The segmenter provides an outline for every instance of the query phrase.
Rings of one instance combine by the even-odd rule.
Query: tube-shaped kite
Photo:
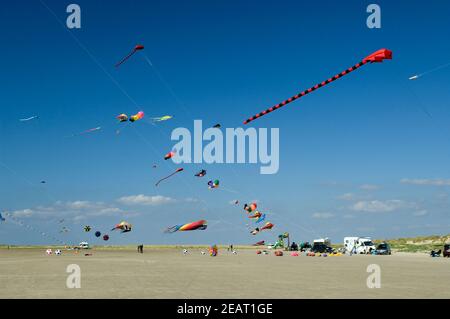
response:
[[[255,213],[251,214],[248,215],[248,218],[255,219],[259,219],[262,215],[259,211],[255,211]]]
[[[205,220],[200,220],[198,221],[182,225],[177,225],[170,227],[169,227],[164,231],[167,233],[173,233],[179,231],[186,231],[201,230],[205,230],[207,227],[207,221]]]
[[[330,83],[348,74],[364,65],[368,63],[376,63],[381,62],[386,59],[392,59],[392,51],[385,49],[381,49],[371,54],[355,65],[328,79],[308,89],[301,92],[294,96],[257,114],[251,117],[244,121],[244,124],[247,124],[260,117],[265,115],[286,105]]]
[[[175,157],[176,151],[172,151],[168,153],[164,156],[165,161],[166,160],[167,160],[173,157],[174,155]]]
[[[167,179],[180,172],[184,170],[183,168],[178,168],[176,171],[169,175],[159,180],[155,185],[156,186],[158,186],[161,181],[162,183],[162,181]]]
[[[158,117],[151,118],[151,120],[153,120],[155,122],[160,122],[169,120],[173,118],[173,116],[167,115],[166,116]]]
[[[131,116],[129,119],[130,122],[134,122],[143,118],[144,116],[144,112],[142,111],[140,111],[136,114]]]
[[[111,229],[111,231],[118,230],[120,229],[121,231],[121,233],[130,232],[132,229],[132,225],[129,223],[125,221],[123,221],[120,223],[115,225],[114,228]]]
[[[134,54],[138,51],[139,51],[144,49],[144,46],[139,44],[137,45],[136,45],[132,51],[120,61],[114,66],[118,67],[131,57]]]

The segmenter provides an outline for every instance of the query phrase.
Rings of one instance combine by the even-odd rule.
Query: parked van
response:
[[[82,242],[79,244],[79,248],[82,249],[90,249],[90,247],[88,243],[86,242]]]
[[[346,252],[348,253],[365,254],[370,254],[373,250],[377,250],[375,245],[370,237],[345,237],[344,240],[344,247]]]

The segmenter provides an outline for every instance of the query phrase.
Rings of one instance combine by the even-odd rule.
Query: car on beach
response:
[[[90,249],[90,247],[89,243],[85,242],[81,242],[78,247],[80,249]]]
[[[333,252],[333,248],[330,247],[323,243],[314,243],[314,244],[311,249],[312,252],[317,253],[329,253]]]
[[[389,244],[385,242],[381,242],[383,243],[378,244],[375,250],[377,255],[391,255],[391,248]]]

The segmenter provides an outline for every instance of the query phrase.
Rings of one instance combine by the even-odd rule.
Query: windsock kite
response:
[[[158,186],[161,181],[162,183],[162,181],[167,179],[180,172],[184,170],[183,168],[178,168],[176,171],[169,175],[159,180],[155,185],[156,186]]]
[[[177,225],[170,227],[165,230],[166,233],[173,233],[179,231],[186,231],[201,230],[205,230],[207,227],[207,221],[205,220],[200,220],[198,221],[182,225]]]
[[[114,66],[118,67],[122,64],[138,51],[143,50],[144,48],[144,46],[139,44],[137,45],[136,45],[132,51],[119,62]]]
[[[251,117],[244,121],[244,124],[247,124],[255,120],[296,100],[326,85],[350,73],[364,65],[368,63],[377,63],[382,62],[386,59],[392,59],[392,51],[385,49],[381,49],[371,54],[355,65],[328,79],[306,90],[301,92],[294,96],[255,115]]]

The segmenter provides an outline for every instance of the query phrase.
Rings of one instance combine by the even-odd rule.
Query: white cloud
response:
[[[360,186],[360,189],[367,190],[378,190],[380,187],[378,185],[368,184],[364,184]]]
[[[152,206],[156,206],[174,202],[175,200],[169,197],[165,197],[160,195],[153,196],[149,196],[141,194],[139,195],[134,195],[122,197],[117,200],[119,202],[126,205],[131,205]]]
[[[441,186],[450,186],[450,179],[409,179],[405,178],[400,181],[402,184],[421,185]]]
[[[53,205],[47,206],[38,206],[34,208],[29,208],[12,212],[15,217],[24,218],[43,218],[41,219],[56,218],[79,220],[90,217],[107,216],[112,216],[124,213],[122,209],[101,202],[79,201],[68,202],[56,201]]]
[[[424,216],[428,214],[427,210],[419,210],[421,211],[417,211],[412,214],[415,216]]]
[[[318,219],[328,219],[334,217],[334,214],[326,212],[317,212],[313,214],[312,213],[312,217]]]
[[[12,214],[13,216],[18,218],[31,217],[33,216],[34,212],[32,209],[22,209],[24,210],[19,210],[12,212]]]
[[[348,201],[355,200],[355,196],[356,197],[353,193],[345,193],[345,194],[338,196],[337,199],[344,200]]]
[[[355,211],[376,213],[383,212],[390,212],[399,210],[410,209],[418,209],[417,204],[411,202],[407,202],[402,200],[388,200],[384,201],[376,200],[371,201],[361,201],[357,202],[351,206],[351,209]]]

